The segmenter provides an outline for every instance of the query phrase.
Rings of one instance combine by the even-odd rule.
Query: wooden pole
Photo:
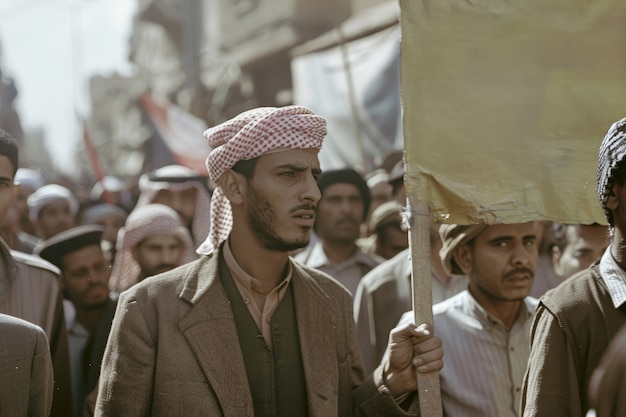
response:
[[[426,323],[432,326],[433,322],[432,307],[432,290],[430,256],[430,231],[431,215],[428,205],[415,196],[408,195],[407,199],[408,203],[408,217],[407,222],[409,229],[409,243],[411,258],[411,266],[412,300],[415,324]],[[424,374],[417,372],[417,381],[421,416],[429,417],[439,417],[443,415],[440,392],[439,373],[435,372]]]

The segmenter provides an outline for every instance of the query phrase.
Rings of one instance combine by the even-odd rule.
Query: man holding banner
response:
[[[321,197],[317,182],[321,173],[318,154],[327,131],[325,120],[302,106],[253,109],[204,132],[212,149],[206,163],[211,178],[217,185],[212,200],[210,234],[198,251],[200,259],[141,282],[122,293],[104,358],[95,416],[146,416],[197,415],[224,416],[407,416],[404,406],[424,400],[411,394],[417,389],[417,373],[433,373],[442,367],[441,341],[426,327],[410,325],[392,330],[389,343],[391,356],[366,379],[354,327],[350,292],[326,274],[303,266],[288,256],[291,251],[307,246],[315,219],[315,208]]]
[[[598,158],[596,191],[611,230],[612,242],[599,261],[569,279],[541,299],[531,334],[532,347],[525,380],[522,401],[523,416],[584,416],[589,409],[588,392],[590,378],[608,345],[626,321],[626,117],[611,126],[600,147]]]
[[[446,352],[444,368],[440,371],[441,387],[441,398],[444,416],[485,416],[518,417],[522,385],[529,353],[529,332],[537,300],[528,296],[532,287],[538,255],[538,240],[541,232],[539,221],[525,223],[488,225],[484,224],[465,225],[445,224],[440,229],[442,248],[440,252],[441,260],[448,273],[468,275],[469,279],[468,289],[433,306],[433,325],[444,343]],[[399,327],[413,322],[413,312],[403,314]]]

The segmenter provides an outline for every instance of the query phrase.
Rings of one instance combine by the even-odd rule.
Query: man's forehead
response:
[[[85,245],[79,245],[75,247],[70,247],[66,249],[66,253],[61,256],[62,263],[66,269],[72,267],[76,265],[82,265],[89,258],[85,258],[85,254],[88,253],[96,254],[96,258],[99,260],[100,258],[104,259],[104,255],[101,246],[98,244],[89,244]]]
[[[282,149],[278,151],[267,152],[259,156],[257,166],[261,165],[268,166],[283,166],[292,165],[320,170],[320,165],[318,157],[319,150],[315,149]]]
[[[12,163],[8,157],[4,155],[0,155],[0,176],[8,179],[13,180],[14,176],[13,174],[14,168]]]
[[[485,238],[490,239],[509,236],[513,237],[516,236],[539,235],[540,229],[537,222],[526,222],[528,223],[504,224],[490,225],[479,235]]]
[[[41,211],[54,210],[60,208],[64,208],[69,207],[70,204],[68,200],[64,198],[60,197],[58,198],[45,203],[47,204],[42,206]]]
[[[336,182],[338,183],[331,184],[326,187],[323,192],[323,197],[327,197],[333,195],[355,195],[360,197],[360,192],[357,186],[351,183],[345,182]]]
[[[197,188],[193,185],[189,185],[189,187],[177,189],[164,188],[157,191],[155,198],[166,198],[177,195],[189,195],[197,193]]]
[[[178,237],[173,234],[161,233],[153,233],[155,234],[150,234],[146,236],[140,241],[138,245],[145,244],[155,244],[164,245],[174,243],[181,243]]]

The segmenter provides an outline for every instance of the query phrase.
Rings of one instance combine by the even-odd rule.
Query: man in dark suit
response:
[[[326,134],[325,121],[302,106],[253,109],[204,133],[212,149],[207,161],[210,178],[218,184],[212,197],[211,232],[199,251],[201,259],[143,281],[121,294],[104,358],[96,410],[96,416],[132,415],[137,416],[205,415],[212,416],[306,416],[407,415],[401,406],[416,404],[416,368],[421,372],[438,371],[442,366],[441,341],[426,328],[411,325],[391,331],[391,358],[366,379],[356,338],[350,293],[328,275],[301,265],[289,257],[289,252],[307,245],[315,219],[315,209],[321,195],[316,183],[321,173],[317,155]]]

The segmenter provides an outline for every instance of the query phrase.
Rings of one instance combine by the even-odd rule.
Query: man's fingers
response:
[[[417,343],[414,345],[413,349],[416,355],[427,352],[432,351],[439,349],[443,352],[442,347],[442,340],[438,337],[434,336]]]
[[[416,327],[415,325],[409,323],[403,326],[395,328],[391,331],[390,336],[390,341],[396,343],[401,342],[411,337],[415,338],[418,343],[424,340],[431,338],[433,334],[432,328],[433,327],[426,323],[423,323]]]
[[[419,365],[419,363],[420,363],[418,358],[414,358],[414,365],[415,365],[418,372],[423,373],[437,372],[441,370],[443,367],[443,360],[441,360],[441,359],[426,363],[427,364]]]
[[[443,366],[443,350],[440,345],[439,347],[432,349],[433,350],[424,351],[413,358],[413,363],[417,368],[418,372],[426,372],[439,371]]]

